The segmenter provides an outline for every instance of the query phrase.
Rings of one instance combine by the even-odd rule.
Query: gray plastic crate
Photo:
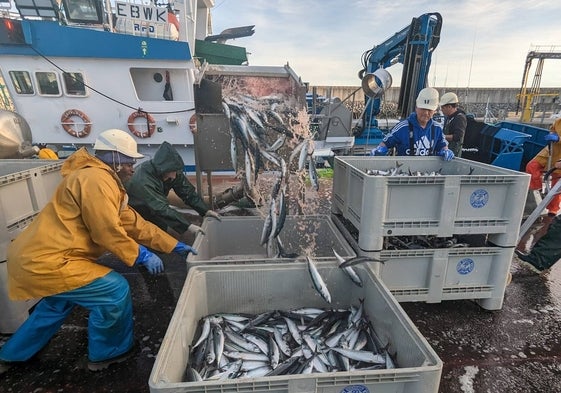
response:
[[[0,160],[0,198],[1,202],[0,207],[0,261],[6,259],[5,251],[7,244],[29,224],[50,199],[61,179],[60,169],[64,161],[53,160],[21,159],[23,160]]]
[[[439,157],[335,157],[332,204],[332,213],[341,215],[352,223],[359,232],[358,245],[362,251],[381,251],[383,236],[416,235],[434,235],[443,237],[461,234],[493,234],[491,241],[499,246],[512,246],[516,244],[529,182],[530,175],[461,158],[446,162]],[[401,169],[422,172],[439,171],[442,176],[375,176],[366,174],[367,169],[387,170],[396,167],[397,162],[403,163]]]
[[[13,333],[28,317],[28,311],[38,300],[20,301],[13,301],[9,299],[7,289],[7,274],[6,251],[8,244],[32,222],[35,217],[50,199],[61,179],[60,169],[64,161],[52,160],[24,159],[17,160],[6,159],[0,161],[0,297],[0,309],[2,313],[0,320],[0,333]]]
[[[484,309],[497,310],[502,308],[507,279],[515,247],[504,248],[495,246],[485,247],[397,250],[384,250],[376,252],[365,252],[360,250],[355,239],[337,217],[333,217],[335,224],[359,255],[374,257],[385,261],[384,264],[378,263],[368,263],[367,266],[378,276],[399,302],[419,301],[433,303],[449,300],[469,299],[474,300]]]
[[[357,286],[336,266],[335,262],[318,264],[318,269],[332,295],[332,304],[326,303],[313,288],[305,263],[296,262],[291,264],[211,265],[194,267],[190,269],[176,308],[154,364],[149,380],[150,392],[186,393],[191,392],[211,392],[334,393],[355,391],[360,392],[393,393],[438,393],[442,367],[442,362],[393,297],[372,271],[364,267],[358,267],[357,271],[364,283],[362,288]],[[275,309],[286,310],[303,307],[348,308],[352,305],[358,305],[359,299],[364,299],[365,310],[380,338],[388,343],[390,353],[395,354],[398,368],[389,370],[362,370],[350,372],[337,372],[198,382],[183,382],[182,377],[188,362],[189,351],[200,319],[207,315],[222,312],[255,314]]]
[[[266,252],[266,246],[259,245],[264,219],[256,216],[246,216],[240,217],[224,216],[221,222],[211,218],[205,218],[202,225],[205,234],[199,234],[192,245],[198,251],[197,255],[189,254],[187,261],[188,267],[204,264],[214,264],[278,262],[283,263],[290,260],[283,258],[268,258]],[[329,215],[307,215],[305,216],[287,216],[285,224],[279,236],[286,251],[300,255],[310,254],[317,262],[334,259],[333,249],[340,255],[347,258],[356,256],[355,252],[337,229]]]
[[[7,263],[4,261],[0,261],[0,310],[2,310],[2,316],[0,319],[0,333],[5,334],[13,334],[28,317],[30,308],[37,303],[36,299],[21,301],[13,301],[9,299],[7,288]]]

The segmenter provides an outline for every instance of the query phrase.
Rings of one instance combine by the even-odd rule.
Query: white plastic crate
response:
[[[0,261],[6,260],[6,245],[29,224],[50,199],[61,179],[60,171],[63,161],[55,160],[21,159],[23,160],[0,160]]]
[[[399,302],[419,301],[433,303],[449,300],[469,299],[474,300],[484,309],[497,310],[502,308],[507,279],[515,247],[477,247],[453,248],[397,250],[384,250],[376,252],[364,252],[359,249],[355,238],[341,222],[335,216],[334,221],[341,232],[359,255],[373,257],[386,261],[382,263],[368,263],[367,265],[381,280]]]
[[[0,320],[0,333],[8,334],[13,332],[27,319],[29,310],[38,300],[20,301],[13,301],[8,298],[6,251],[8,244],[32,222],[35,217],[50,199],[61,179],[60,169],[64,161],[52,160],[24,159],[17,160],[6,159],[0,161],[0,309],[2,313]]]
[[[335,157],[332,204],[332,214],[341,215],[355,226],[359,233],[358,246],[363,252],[381,251],[383,236],[416,235],[432,235],[444,237],[462,234],[493,234],[492,242],[501,246],[515,246],[517,239],[529,182],[529,174],[518,172],[460,158],[447,162],[438,157]],[[398,162],[403,164],[401,170],[416,172],[440,172],[441,176],[375,176],[366,174],[367,169],[388,170],[397,166]]]
[[[260,245],[260,240],[264,219],[256,216],[244,216],[240,217],[224,216],[221,222],[211,218],[205,218],[202,225],[204,234],[200,233],[194,241],[193,246],[197,251],[197,255],[189,254],[187,261],[188,267],[206,264],[253,263],[261,263],[265,262],[282,263],[289,261],[285,258],[271,258],[267,257],[266,245]],[[333,249],[340,255],[346,258],[356,256],[355,252],[337,229],[329,215],[303,215],[301,216],[287,216],[284,226],[279,236],[286,252],[301,255],[311,255],[317,262],[334,259]]]
[[[332,295],[332,304],[326,303],[314,289],[309,277],[305,263],[284,264],[216,265],[197,266],[190,269],[176,308],[154,364],[149,380],[150,392],[185,393],[189,392],[304,393],[374,392],[379,393],[438,393],[442,366],[442,362],[393,297],[371,270],[358,266],[357,271],[364,283],[362,289],[352,283],[334,262],[318,264],[318,269]],[[207,315],[222,312],[255,314],[275,309],[288,310],[302,307],[345,308],[358,305],[359,299],[364,299],[365,312],[370,318],[378,336],[389,345],[388,351],[395,355],[398,368],[389,370],[359,370],[351,372],[335,372],[198,382],[183,382],[182,378],[188,362],[190,348],[200,319]]]
[[[7,289],[7,263],[4,261],[0,261],[0,310],[2,310],[2,316],[0,319],[0,333],[5,334],[13,334],[28,317],[30,308],[37,303],[36,299],[21,301],[13,301],[9,299]]]

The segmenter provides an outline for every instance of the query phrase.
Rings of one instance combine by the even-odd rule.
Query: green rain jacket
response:
[[[129,204],[136,209],[148,219],[150,218],[143,214],[148,211],[150,215],[158,217],[158,221],[162,221],[179,233],[185,232],[191,223],[187,220],[183,214],[170,207],[167,197],[172,189],[183,202],[194,209],[202,216],[210,209],[197,193],[195,188],[183,174],[184,163],[178,152],[167,142],[163,142],[156,152],[151,160],[143,162],[137,167],[131,180],[125,185],[129,196]],[[172,171],[178,172],[175,180],[162,181],[163,174]]]

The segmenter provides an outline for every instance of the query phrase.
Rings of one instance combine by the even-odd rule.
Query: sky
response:
[[[382,43],[411,23],[412,19],[427,13],[441,13],[443,21],[440,41],[432,56],[428,84],[435,87],[506,88],[521,88],[526,58],[530,50],[561,53],[561,1],[519,0],[514,1],[464,0],[300,0],[215,0],[212,16],[213,34],[218,34],[226,28],[255,25],[254,36],[229,40],[226,44],[247,47],[249,65],[281,66],[287,64],[306,82],[313,86],[360,86],[358,73],[362,68],[361,60],[363,53]],[[543,65],[540,87],[561,87],[561,59],[546,59]],[[396,64],[386,69],[392,74],[393,86],[399,86],[403,66]],[[538,60],[533,60],[526,86],[531,87]]]

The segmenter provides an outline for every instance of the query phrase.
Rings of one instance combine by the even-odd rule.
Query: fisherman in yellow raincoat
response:
[[[137,144],[129,134],[120,130],[111,129],[100,134],[94,146],[95,158],[84,147],[67,158],[61,169],[63,178],[51,200],[34,220],[10,245],[7,253],[8,287],[10,299],[17,300],[42,298],[29,317],[3,346],[0,350],[0,375],[8,370],[14,363],[28,360],[47,344],[76,305],[89,309],[88,328],[88,368],[93,372],[125,360],[132,355],[134,349],[132,304],[129,283],[122,275],[95,261],[107,250],[112,253],[128,266],[143,265],[152,275],[163,271],[163,261],[146,247],[166,253],[175,252],[186,255],[190,252],[197,253],[189,246],[180,242],[143,218],[127,205],[127,196],[122,182],[128,181],[134,172],[133,165],[142,155],[137,152]]]

